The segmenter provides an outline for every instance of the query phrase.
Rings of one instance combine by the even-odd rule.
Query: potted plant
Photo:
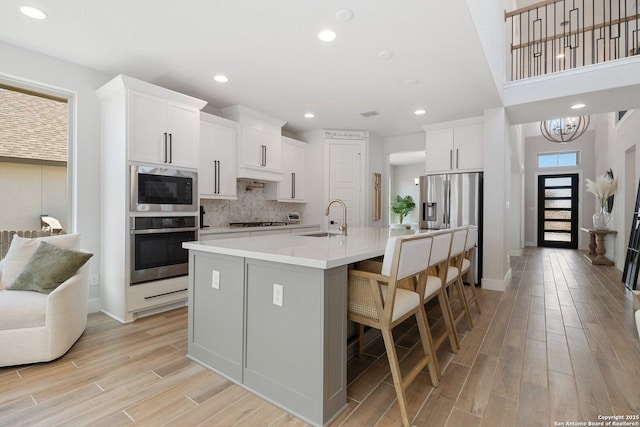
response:
[[[410,195],[403,197],[397,195],[396,198],[391,201],[390,205],[390,209],[392,213],[399,216],[399,223],[402,224],[404,219],[415,207],[415,203]]]

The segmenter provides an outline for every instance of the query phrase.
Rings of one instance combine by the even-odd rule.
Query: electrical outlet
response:
[[[282,307],[283,305],[283,286],[278,284],[273,284],[273,304]]]
[[[212,289],[219,289],[220,285],[220,272],[218,271],[213,270],[212,273]]]

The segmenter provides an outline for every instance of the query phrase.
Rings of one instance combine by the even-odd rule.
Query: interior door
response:
[[[557,174],[555,175],[539,175],[538,180],[538,246],[575,249],[578,247],[578,174]]]
[[[329,164],[330,182],[329,195],[330,199],[338,198],[344,201],[347,208],[347,221],[348,226],[362,226],[361,219],[362,200],[363,196],[361,185],[362,151],[361,144],[357,142],[352,143],[334,144],[330,144],[330,157]],[[342,220],[342,210],[338,207],[334,205],[331,209],[329,219],[334,221],[339,224]]]

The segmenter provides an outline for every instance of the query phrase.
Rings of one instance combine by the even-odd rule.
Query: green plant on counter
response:
[[[408,195],[404,197],[397,195],[395,199],[391,200],[390,207],[391,212],[399,216],[399,223],[402,224],[405,217],[415,208],[415,204],[411,196]]]

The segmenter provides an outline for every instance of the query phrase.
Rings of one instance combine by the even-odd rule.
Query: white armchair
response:
[[[59,286],[49,294],[28,291],[8,290],[0,290],[0,367],[49,361],[57,358],[66,353],[82,334],[87,324],[88,287],[89,283],[89,264],[87,263],[73,276]],[[0,273],[2,270],[2,261],[0,261]]]

